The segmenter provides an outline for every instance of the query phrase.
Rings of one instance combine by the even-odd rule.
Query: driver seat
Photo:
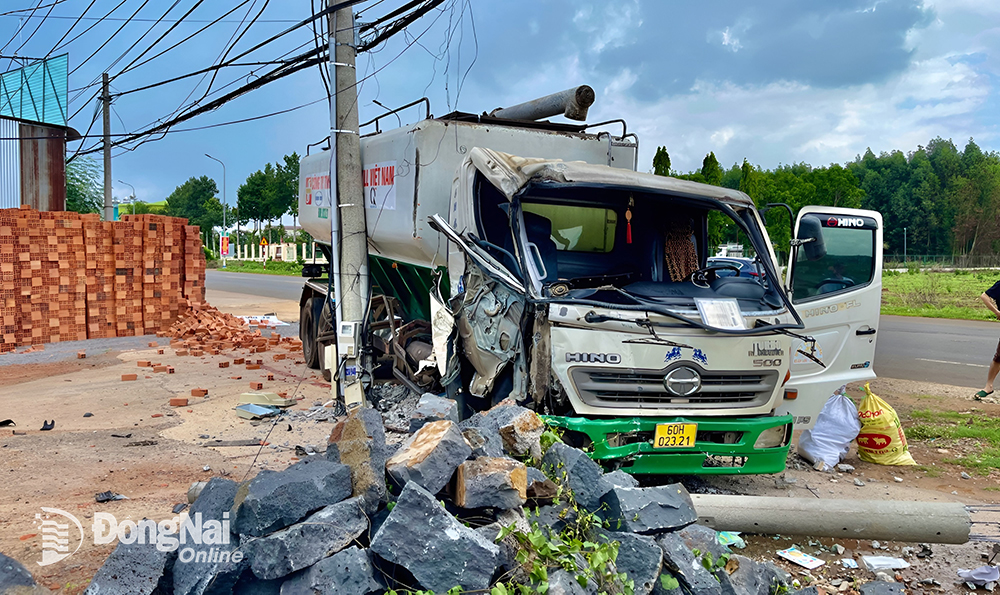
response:
[[[522,211],[525,224],[525,231],[528,241],[536,246],[544,268],[545,276],[542,280],[543,283],[550,283],[558,280],[558,265],[556,244],[551,237],[552,224],[550,219],[534,213]],[[528,258],[536,258],[533,253]]]

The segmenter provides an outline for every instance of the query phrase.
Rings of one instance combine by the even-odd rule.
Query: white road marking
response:
[[[921,361],[936,363],[956,365],[960,365],[972,367],[985,368],[990,367],[986,365],[957,362],[940,360],[921,358],[915,358],[916,360]]]

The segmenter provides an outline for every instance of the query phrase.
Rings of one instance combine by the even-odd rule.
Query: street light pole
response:
[[[223,210],[223,231],[227,230],[226,229],[226,166],[222,161],[206,153],[205,156],[221,164],[223,169],[223,198],[222,202]],[[223,264],[222,268],[226,268],[226,257],[222,253],[222,238],[220,233],[220,255],[223,259]]]
[[[128,183],[121,180],[118,180],[119,183],[130,186],[131,190],[132,190],[131,197],[130,197],[133,209],[133,213],[131,214],[135,215],[135,193],[134,186]]]

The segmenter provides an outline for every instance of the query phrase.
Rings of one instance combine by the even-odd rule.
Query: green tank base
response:
[[[564,430],[564,440],[571,445],[584,448],[592,459],[611,469],[620,469],[632,474],[667,475],[767,474],[780,472],[785,469],[792,431],[792,415],[776,417],[729,418],[657,418],[645,417],[598,419],[558,416],[542,416],[547,424]],[[663,444],[676,443],[680,446],[655,447],[653,442],[658,439]],[[689,424],[697,425],[693,433]],[[657,426],[663,426],[658,435]]]

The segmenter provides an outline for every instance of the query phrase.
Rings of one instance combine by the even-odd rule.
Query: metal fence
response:
[[[974,268],[1000,268],[1000,254],[970,255],[917,255],[885,254],[883,260],[883,267],[887,269],[897,269],[914,267],[923,268],[957,268],[961,269]]]
[[[21,201],[21,182],[20,177],[21,169],[19,132],[20,126],[18,122],[7,118],[0,117],[0,208],[15,208],[19,206]]]

